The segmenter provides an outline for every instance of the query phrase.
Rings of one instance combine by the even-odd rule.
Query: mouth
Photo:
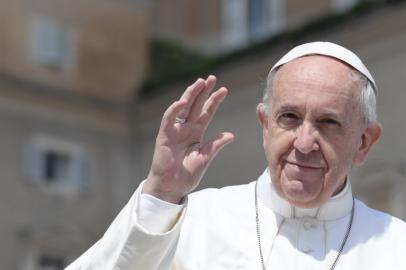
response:
[[[314,164],[302,162],[295,161],[285,160],[285,162],[291,165],[297,166],[297,167],[305,169],[323,169],[323,166],[319,164]]]

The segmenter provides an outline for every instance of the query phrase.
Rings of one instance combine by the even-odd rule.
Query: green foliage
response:
[[[155,39],[152,39],[150,43],[150,55],[149,70],[141,93],[144,97],[153,93],[153,89],[155,88],[164,82],[168,83],[174,81],[196,74],[200,73],[207,69],[211,64],[212,60],[208,57],[197,53],[186,50],[180,46],[173,42]]]
[[[376,10],[387,5],[396,4],[406,1],[404,0],[363,0],[351,9],[343,13],[332,13],[315,19],[296,29],[289,30],[259,43],[252,43],[243,49],[219,56],[213,57],[204,56],[197,53],[191,52],[172,42],[154,39],[152,39],[150,47],[150,65],[146,80],[141,91],[141,95],[145,97],[153,95],[155,89],[164,84],[173,82],[177,80],[186,78],[206,75],[215,68],[239,58],[244,57],[267,50],[281,42],[286,43],[295,44],[304,42],[308,36],[325,31],[330,31],[335,28],[341,27],[352,20],[364,15],[367,15]]]

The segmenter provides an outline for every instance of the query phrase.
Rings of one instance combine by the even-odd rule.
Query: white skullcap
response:
[[[292,49],[286,54],[271,68],[270,73],[279,67],[293,60],[303,56],[310,55],[323,55],[332,57],[340,60],[348,64],[368,78],[368,80],[372,83],[374,90],[375,94],[377,94],[377,87],[374,80],[372,76],[366,67],[357,55],[356,55],[351,51],[339,45],[329,42],[312,42],[297,46]]]

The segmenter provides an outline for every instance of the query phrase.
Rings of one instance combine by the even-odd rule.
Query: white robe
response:
[[[207,189],[189,195],[184,207],[163,202],[150,196],[141,198],[141,185],[101,239],[77,260],[67,268],[68,270],[89,269],[151,270],[160,269],[184,270],[207,269],[262,269],[260,260],[255,218],[254,182],[246,185],[234,186],[218,189]],[[258,181],[259,214],[260,218],[261,244],[267,269],[302,270],[330,269],[347,229],[353,201],[349,180],[342,192],[332,198],[319,209],[304,209],[293,207],[277,195],[270,182],[269,174],[265,171]],[[355,199],[354,218],[350,235],[335,269],[355,269],[359,270],[392,269],[406,270],[406,223],[396,218],[369,208],[359,201]]]

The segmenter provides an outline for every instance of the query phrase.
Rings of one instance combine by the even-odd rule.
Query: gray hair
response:
[[[377,122],[376,103],[376,94],[372,84],[367,77],[357,70],[352,70],[354,80],[360,85],[360,90],[357,98],[364,118],[365,123],[368,125],[373,122]],[[269,112],[270,102],[270,98],[272,94],[272,85],[276,74],[279,69],[278,68],[269,73],[267,78],[267,82],[263,94],[262,103],[263,101],[262,109],[267,115]]]

